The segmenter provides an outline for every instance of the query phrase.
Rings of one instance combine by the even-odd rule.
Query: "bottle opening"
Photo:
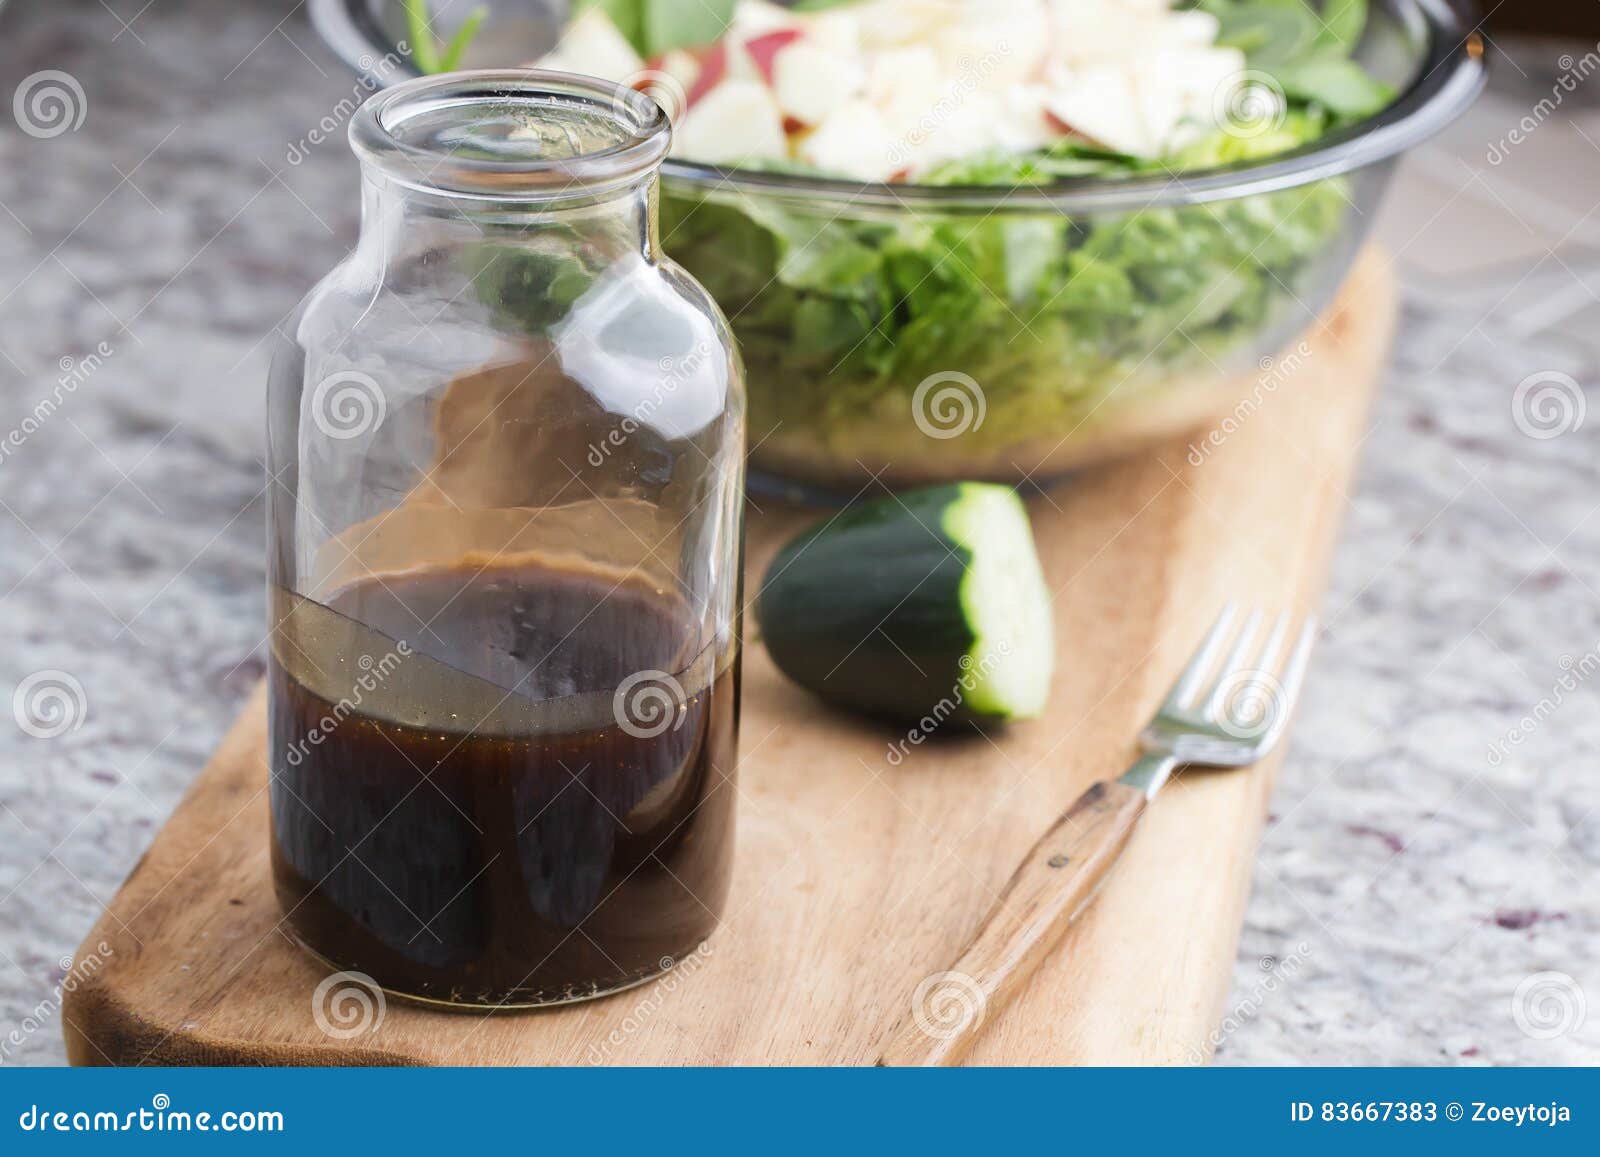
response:
[[[591,193],[634,182],[661,163],[671,141],[668,115],[649,97],[623,84],[542,69],[463,71],[409,81],[371,97],[351,120],[350,141],[357,156],[395,179],[419,188],[497,199],[538,198],[567,193]]]

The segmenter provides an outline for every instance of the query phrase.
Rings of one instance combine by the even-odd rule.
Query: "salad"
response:
[[[1031,209],[1008,205],[1009,193],[1080,177],[1100,180],[1173,175],[1286,153],[1382,109],[1395,94],[1357,61],[1369,14],[1366,0],[810,0],[786,7],[758,0],[587,0],[541,65],[596,75],[651,92],[676,120],[674,156],[718,169],[668,170],[662,184],[662,246],[709,290],[730,318],[748,370],[753,470],[838,490],[873,475],[897,484],[975,477],[1040,479],[1195,426],[1236,403],[1260,356],[1276,352],[1329,302],[1360,237],[1359,199],[1377,192],[1358,175],[1202,203],[1067,215],[1035,200]],[[810,178],[961,188],[987,198],[976,213],[913,199],[860,198]],[[779,182],[728,179],[729,170],[781,174]]]
[[[763,0],[703,4],[698,0],[589,0],[539,65],[629,83],[651,92],[679,119],[673,153],[688,160],[725,165],[782,165],[860,181],[938,181],[970,176],[978,159],[1030,158],[1041,175],[1079,175],[1099,167],[1194,167],[1227,159],[1229,138],[1271,131],[1251,155],[1295,146],[1340,121],[1376,113],[1393,95],[1349,59],[1366,23],[1365,0],[1336,0],[1317,13],[1302,0],[1208,0],[1177,8],[1165,0],[818,0],[786,7]]]

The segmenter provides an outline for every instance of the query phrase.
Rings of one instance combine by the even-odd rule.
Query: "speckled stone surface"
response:
[[[1490,148],[1551,89],[1560,49],[1520,50],[1474,115],[1406,165],[1377,229],[1400,256],[1408,300],[1392,378],[1375,415],[1326,606],[1328,626],[1263,843],[1219,1063],[1600,1063],[1600,713],[1600,519],[1600,418],[1553,437],[1530,437],[1515,421],[1515,389],[1533,374],[1570,403],[1592,379],[1600,335],[1600,224],[1588,218],[1600,180],[1600,105],[1580,88],[1493,165]],[[43,70],[62,70],[81,86],[82,124],[49,137],[0,126],[0,427],[15,434],[0,460],[0,693],[63,687],[76,725],[51,739],[30,735],[8,715],[0,732],[0,1064],[57,1064],[64,1058],[55,994],[68,958],[227,726],[261,669],[264,611],[260,411],[268,332],[354,237],[357,203],[341,126],[320,146],[307,133],[360,87],[321,46],[295,3],[87,2],[6,7],[0,18],[2,96]]]

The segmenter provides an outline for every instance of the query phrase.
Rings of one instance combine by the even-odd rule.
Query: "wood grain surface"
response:
[[[1200,431],[1153,454],[1083,474],[1029,502],[1046,577],[1056,594],[1057,672],[1047,717],[989,736],[943,737],[891,759],[895,735],[828,709],[777,675],[756,640],[747,649],[735,882],[724,925],[704,948],[658,980],[602,1001],[537,1012],[457,1013],[424,1009],[392,998],[355,1036],[331,1036],[319,1026],[312,995],[331,970],[287,940],[269,879],[263,699],[259,691],[85,941],[100,967],[70,994],[63,1012],[70,1058],[77,1064],[588,1064],[871,1063],[912,1011],[918,985],[959,955],[1031,846],[1088,784],[1119,773],[1135,753],[1135,736],[1221,603],[1231,597],[1303,611],[1316,605],[1394,319],[1394,289],[1386,261],[1369,251],[1307,346],[1243,388],[1259,402],[1211,446]],[[968,1064],[1185,1063],[1204,1059],[1228,991],[1253,857],[1278,759],[1243,772],[1180,777],[1148,809],[1110,881],[1013,1003],[988,1019]],[[749,591],[782,540],[818,515],[761,504],[749,525]]]
[[[911,1015],[904,1017],[876,1063],[888,1067],[954,1066],[965,1060],[982,1036],[990,1017],[998,1015],[1047,960],[1076,915],[1085,910],[1116,865],[1147,806],[1145,792],[1117,781],[1099,781],[1089,787],[1025,856],[971,942],[948,969],[929,975],[913,994]]]

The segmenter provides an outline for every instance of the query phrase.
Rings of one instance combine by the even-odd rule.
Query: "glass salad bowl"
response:
[[[752,478],[798,497],[854,493],[874,477],[890,487],[977,478],[1039,484],[1202,425],[1236,406],[1252,389],[1264,360],[1296,341],[1330,304],[1363,241],[1399,154],[1433,134],[1471,102],[1485,80],[1482,48],[1466,5],[1450,0],[1378,0],[1352,58],[1397,95],[1381,112],[1283,152],[1246,124],[1223,165],[1122,176],[1063,176],[1021,185],[868,183],[669,159],[661,169],[662,247],[710,291],[732,323],[747,370]],[[397,39],[404,18],[382,0],[326,0],[317,23],[334,47],[359,68],[384,55],[384,28]],[[538,30],[525,45],[474,43],[465,63],[493,49],[526,59],[547,50],[556,35]]]

